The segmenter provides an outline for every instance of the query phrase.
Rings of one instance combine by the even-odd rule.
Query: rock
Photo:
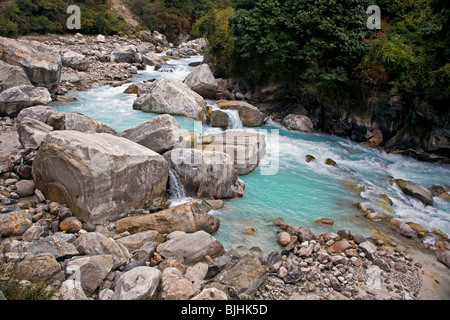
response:
[[[156,46],[158,46],[162,48],[169,48],[169,43],[165,35],[162,34],[155,30],[152,34],[152,32],[148,30],[142,30],[144,31],[140,31],[138,35],[140,39],[144,41],[149,42]]]
[[[128,263],[131,257],[128,251],[125,247],[120,245],[115,241],[111,238],[97,232],[91,232],[89,233],[85,233],[80,235],[74,243],[76,247],[81,254],[90,255],[111,255],[113,260],[113,269],[116,269]]]
[[[314,220],[314,223],[319,224],[332,225],[334,224],[334,220],[330,218],[322,218]]]
[[[442,263],[449,268],[450,268],[450,251],[444,251],[438,254],[437,260]]]
[[[277,236],[277,243],[283,246],[284,246],[288,245],[291,241],[291,237],[289,233],[285,232],[279,232]]]
[[[50,93],[53,94],[57,92],[59,88],[62,62],[60,54],[50,46],[35,41],[21,40],[16,40],[0,37],[0,56],[3,61],[9,64],[21,67],[25,72],[28,78],[34,86],[43,87],[47,88]]]
[[[233,292],[238,296],[242,294],[250,296],[256,292],[256,291],[266,279],[267,277],[265,268],[257,257],[251,254],[245,254],[242,258],[235,262],[233,266],[227,268],[220,272],[214,279],[215,281],[233,289]]]
[[[156,117],[141,124],[136,127],[131,128],[121,133],[120,136],[146,147],[156,152],[161,154],[171,150],[184,140],[183,133],[178,122],[171,115],[165,114]]]
[[[186,195],[200,198],[205,197],[211,197],[219,199],[242,197],[244,193],[244,182],[239,179],[237,171],[234,168],[232,160],[227,154],[220,152],[203,151],[195,149],[175,149],[164,154],[164,157],[177,174],[186,191]]]
[[[327,158],[325,162],[325,164],[331,166],[335,166],[336,164],[336,162],[332,159],[331,158]]]
[[[151,300],[154,296],[158,288],[161,278],[161,272],[157,268],[141,266],[143,267],[137,267],[130,270],[121,275],[117,281],[115,287],[115,292],[111,300]]]
[[[393,180],[405,194],[413,197],[421,201],[426,205],[432,206],[433,204],[433,196],[431,191],[424,187],[419,184],[413,182],[400,179]]]
[[[113,55],[114,62],[119,63],[134,63],[137,50],[136,46],[132,45],[125,45],[127,46],[122,46],[118,47],[114,50]]]
[[[169,272],[163,274],[161,282],[161,298],[164,300],[188,300],[195,295],[196,291],[196,287],[191,282],[181,275]]]
[[[89,117],[78,112],[57,112],[51,114],[46,122],[55,130],[71,130],[89,133],[87,132],[110,133],[116,135],[117,133],[114,129],[104,123]]]
[[[213,258],[220,256],[224,250],[223,245],[216,239],[204,231],[196,231],[198,232],[183,235],[159,245],[156,250],[167,259],[174,259],[186,265],[191,265],[204,260],[207,255]]]
[[[309,163],[315,160],[315,157],[311,155],[306,155],[306,162]]]
[[[123,245],[127,248],[130,253],[134,252],[139,249],[147,243],[154,243],[157,245],[163,242],[165,240],[157,230],[153,230],[146,231],[137,233],[115,240],[119,243]]]
[[[59,300],[72,301],[78,301],[89,300],[85,293],[84,292],[81,284],[80,281],[70,279],[63,282],[60,289],[59,290]]]
[[[40,146],[45,137],[49,132],[53,131],[53,128],[40,121],[34,119],[28,118],[24,118],[20,123],[18,128],[19,140],[24,149],[39,149]]]
[[[283,121],[283,125],[288,129],[297,131],[302,132],[309,133],[313,132],[313,124],[311,120],[306,116],[304,115],[300,115],[290,114],[284,118]]]
[[[23,119],[28,118],[29,118],[40,121],[40,122],[47,123],[47,121],[49,117],[52,113],[55,113],[59,111],[54,108],[49,106],[34,106],[21,110],[16,119],[19,124]]]
[[[298,238],[298,241],[301,242],[313,240],[316,240],[317,238],[314,234],[309,228],[302,226],[303,227],[299,227],[296,231],[296,234]]]
[[[198,291],[201,288],[209,269],[209,265],[208,264],[203,262],[200,262],[196,264],[188,267],[185,273],[185,277],[193,284]]]
[[[106,41],[106,40],[105,36],[104,36],[100,34],[94,39],[95,42],[100,43],[105,43]]]
[[[20,180],[15,184],[16,188],[16,193],[21,197],[25,197],[30,196],[34,194],[34,191],[35,185],[33,180]]]
[[[261,126],[264,120],[264,116],[259,110],[258,108],[246,102],[233,100],[233,101],[221,100],[217,102],[217,106],[219,109],[232,110],[236,110],[239,112],[239,116],[244,127],[254,127]]]
[[[82,221],[97,224],[105,223],[111,215],[123,212],[129,212],[138,208],[150,207],[164,203],[166,196],[166,188],[168,176],[168,165],[162,156],[144,147],[125,139],[107,134],[88,134],[75,131],[54,131],[46,136],[39,150],[33,163],[33,176],[37,188],[43,192],[46,198],[61,203],[67,204],[76,217]]]
[[[175,79],[166,79],[162,78],[155,81],[147,89],[147,93],[142,95],[134,102],[133,107],[135,109],[153,113],[177,115],[192,118],[203,123],[206,121],[206,103],[200,95],[193,91],[186,85],[180,81]]]
[[[90,63],[90,61],[82,54],[73,51],[68,49],[65,49],[61,51],[61,59],[63,66],[69,67],[76,70],[81,71],[88,71]]]
[[[41,87],[36,87],[28,85],[23,85],[21,86],[13,87],[6,90],[0,93],[0,116],[4,116],[13,117],[17,116],[21,110],[32,106],[39,105],[46,105],[52,101],[49,91],[45,88]]]
[[[39,239],[44,232],[44,228],[35,224],[28,229],[22,234],[22,240],[28,242],[34,241]]]
[[[359,234],[356,234],[352,235],[352,237],[353,241],[357,244],[360,244],[368,240],[367,239],[367,238]]]
[[[124,93],[129,94],[138,94],[139,90],[139,88],[144,84],[140,83],[132,83],[124,92]]]
[[[25,73],[21,67],[15,66],[10,65],[0,60],[0,93],[5,90],[13,87],[25,85],[31,85],[31,83],[27,77]]]
[[[246,227],[245,229],[244,227],[243,233],[250,235],[255,235],[257,230],[255,228],[251,227]]]
[[[428,234],[428,229],[424,227],[417,223],[411,222],[406,222],[406,224],[410,226],[419,236],[424,237],[427,232]]]
[[[334,251],[339,252],[343,252],[347,250],[348,249],[352,248],[352,245],[346,239],[342,239],[333,243],[332,248]]]
[[[406,237],[410,238],[413,237],[417,236],[417,233],[413,230],[411,226],[405,223],[402,223],[399,227],[400,233]]]
[[[370,147],[376,147],[380,145],[383,141],[383,136],[382,132],[379,128],[373,129],[371,129],[367,128],[367,132],[365,136],[365,138],[368,140],[362,143],[362,144]]]
[[[206,288],[199,294],[191,299],[192,300],[228,300],[228,296],[222,291],[216,288]]]
[[[21,275],[21,279],[25,279],[35,283],[39,283],[46,282],[55,286],[59,286],[64,280],[64,275],[59,264],[51,254],[45,253],[35,255],[27,255],[24,260],[17,264],[15,270],[17,273]]]
[[[217,218],[209,215],[203,207],[196,201],[190,201],[190,202],[158,212],[152,214],[127,217],[116,222],[116,232],[121,233],[127,231],[131,233],[136,233],[151,230],[155,230],[162,234],[180,230],[188,233],[192,233],[198,231],[203,230],[209,233],[214,233],[218,231],[220,224],[220,220]]]
[[[292,265],[287,272],[287,274],[283,277],[283,281],[286,283],[291,284],[289,283],[294,283],[300,280],[302,274],[298,266],[296,265]]]
[[[29,210],[18,210],[20,211],[15,211],[7,213],[0,214],[0,236],[5,237],[22,235],[32,224],[31,220],[29,218]]]
[[[188,75],[184,81],[185,84],[194,91],[201,95],[204,98],[209,99],[213,99],[216,97],[216,93],[218,85],[210,68],[208,64],[202,64],[196,67],[195,67],[193,71]]]
[[[203,205],[208,209],[212,210],[216,210],[221,209],[224,205],[224,201],[222,200],[204,199],[202,202]]]
[[[154,66],[158,64],[165,64],[165,61],[159,56],[156,53],[152,52],[149,52],[142,54],[142,63],[146,64],[144,65]]]
[[[230,123],[230,119],[227,113],[223,111],[219,110],[212,110],[212,111],[209,117],[210,121],[210,125],[214,127],[227,128],[229,128],[228,127]]]
[[[75,280],[80,282],[84,292],[91,296],[100,285],[112,269],[113,265],[113,259],[111,255],[97,255],[95,256],[89,256],[78,258],[74,258],[67,263],[65,269],[66,275]]]
[[[374,261],[377,257],[377,249],[373,244],[368,241],[362,242],[364,243],[359,244],[359,248],[365,253],[367,258],[372,261]]]
[[[215,151],[227,153],[230,156],[235,168],[239,175],[245,175],[250,173],[258,167],[259,163],[264,157],[266,154],[266,146],[265,135],[242,130],[237,131],[231,131],[220,134],[213,134],[202,137],[202,146],[204,151]]]
[[[70,217],[66,218],[60,223],[59,228],[63,231],[64,231],[68,233],[76,233],[81,230],[82,226],[82,223],[75,217]]]

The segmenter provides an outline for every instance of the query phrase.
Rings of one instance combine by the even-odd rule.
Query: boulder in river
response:
[[[6,90],[0,93],[0,116],[4,116],[13,117],[17,116],[21,110],[32,106],[39,105],[46,105],[52,101],[49,91],[45,88],[41,87],[36,87],[29,85],[23,85],[21,86],[13,87]]]
[[[51,94],[55,93],[59,88],[62,64],[61,59],[61,54],[48,45],[40,43],[36,41],[18,40],[0,37],[0,59],[9,64],[21,67],[25,72],[28,78],[34,86],[43,87],[47,88]]]
[[[206,99],[211,99],[215,98],[218,85],[210,68],[208,64],[202,64],[196,67],[195,67],[193,71],[188,75],[184,81],[186,85]]]
[[[206,120],[206,103],[200,95],[193,91],[186,85],[179,80],[175,79],[165,79],[161,78],[153,82],[146,90],[146,94],[141,95],[133,104],[133,109],[141,110],[145,112],[149,112],[161,114],[167,114],[183,116],[195,119],[201,121],[203,124]]]
[[[307,116],[303,115],[290,114],[284,118],[283,121],[283,125],[288,129],[289,129],[301,132],[309,133],[313,131],[313,124],[312,122]]]
[[[88,71],[90,63],[90,61],[84,55],[74,51],[67,49],[65,49],[61,51],[62,62],[63,66],[66,66],[79,71]]]
[[[218,109],[232,110],[236,110],[239,112],[239,116],[243,125],[247,127],[254,127],[261,126],[264,120],[264,116],[258,108],[244,101],[234,101],[220,100],[217,104]]]
[[[45,137],[33,163],[33,175],[37,188],[43,192],[46,198],[56,202],[66,204],[79,219],[85,222],[100,224],[105,222],[111,216],[118,213],[131,211],[138,208],[149,208],[160,205],[165,202],[168,176],[168,163],[163,157],[151,150],[125,139],[108,134],[88,134],[75,131],[54,131]]]
[[[428,189],[419,184],[409,181],[400,179],[396,179],[395,182],[402,191],[402,192],[419,200],[425,204],[426,205],[432,206],[433,204],[433,196],[432,192]]]

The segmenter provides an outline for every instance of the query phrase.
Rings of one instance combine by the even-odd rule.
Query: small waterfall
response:
[[[171,168],[169,168],[169,176],[168,191],[170,199],[175,200],[179,200],[185,198],[186,198],[186,192],[184,187],[181,182],[177,173]]]
[[[222,109],[220,110],[228,114],[229,120],[228,130],[229,129],[243,129],[243,125],[241,120],[239,114],[238,110],[226,110]]]

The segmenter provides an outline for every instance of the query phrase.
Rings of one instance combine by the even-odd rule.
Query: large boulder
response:
[[[0,236],[5,237],[22,235],[27,229],[31,227],[32,223],[30,218],[31,218],[28,210],[20,210],[12,212],[0,214]]]
[[[62,62],[63,66],[66,66],[79,71],[88,71],[90,63],[89,59],[88,59],[82,54],[73,51],[68,49],[65,49],[61,51]]]
[[[25,72],[28,78],[33,85],[47,88],[53,95],[59,88],[61,72],[61,56],[58,51],[48,45],[34,41],[9,39],[9,38],[0,37],[0,59],[9,64],[21,67]]]
[[[313,131],[313,124],[312,122],[307,116],[303,115],[290,114],[284,118],[283,121],[283,125],[288,129],[297,131],[301,132],[310,133]]]
[[[183,133],[178,122],[171,115],[165,114],[156,117],[141,124],[136,127],[131,128],[121,133],[120,136],[144,146],[158,153],[163,153],[173,149],[178,144],[183,141]]]
[[[53,128],[42,122],[34,119],[28,118],[24,118],[20,123],[18,128],[19,140],[22,145],[24,149],[38,149],[45,137],[49,132],[53,131]]]
[[[83,132],[99,132],[103,133],[118,134],[115,130],[106,124],[95,119],[89,117],[78,112],[56,112],[49,115],[47,122],[54,130],[73,130]]]
[[[119,63],[134,63],[137,51],[137,50],[136,46],[132,45],[126,45],[128,46],[124,46],[116,47],[116,48],[113,53],[114,62]]]
[[[114,295],[112,296],[112,300],[151,300],[157,291],[161,278],[161,272],[157,268],[141,266],[132,269],[122,274],[116,283]]]
[[[264,118],[263,114],[259,110],[258,108],[244,101],[234,101],[220,100],[217,104],[218,109],[233,110],[237,110],[241,119],[243,125],[247,127],[254,127],[263,125]]]
[[[6,63],[0,60],[0,92],[13,87],[24,85],[32,85],[22,68],[17,66],[13,66]]]
[[[208,64],[202,64],[196,67],[195,67],[193,71],[188,75],[184,81],[185,84],[194,91],[201,95],[203,97],[207,99],[211,99],[215,98],[218,85]]]
[[[402,191],[402,192],[419,200],[425,204],[426,205],[432,206],[433,204],[433,196],[432,192],[428,189],[419,184],[409,181],[400,179],[396,179],[395,182]]]
[[[203,230],[209,233],[214,233],[219,230],[220,222],[218,218],[210,216],[202,206],[196,201],[192,201],[187,203],[152,214],[127,217],[116,222],[116,232],[121,233],[127,231],[131,233],[138,233],[149,230],[155,230],[162,234],[168,234],[174,231],[183,231],[188,233],[192,233],[198,231]]]
[[[32,106],[39,105],[46,105],[52,101],[49,91],[45,88],[41,87],[36,87],[29,85],[19,86],[10,88],[0,93],[0,116],[5,116],[14,117],[18,115],[21,110]]]
[[[59,203],[65,203],[81,221],[99,224],[106,222],[109,217],[118,213],[131,211],[138,208],[151,208],[155,206],[159,206],[166,201],[166,188],[168,177],[168,163],[163,157],[149,149],[125,139],[108,134],[88,134],[75,131],[54,131],[45,137],[33,163],[33,175],[37,188],[43,192],[46,198]]]
[[[206,103],[200,95],[193,91],[186,85],[179,80],[175,79],[157,79],[146,90],[147,93],[142,95],[134,102],[133,107],[134,109],[141,110],[145,112],[149,112],[161,114],[169,114],[183,116],[195,119],[201,121],[203,124],[206,120]]]
[[[213,259],[219,256],[223,253],[224,249],[223,245],[219,241],[209,234],[204,231],[198,231],[194,233],[185,234],[165,242],[157,247],[157,252],[167,259],[174,259],[186,265],[193,265],[198,262],[205,261],[207,255]]]
[[[37,120],[46,123],[50,115],[59,111],[54,108],[49,106],[39,105],[40,106],[35,106],[24,109],[19,113],[16,119],[19,123],[25,118],[29,118]]]
[[[41,283],[46,282],[51,285],[56,286],[60,285],[64,280],[64,275],[61,269],[60,265],[53,256],[47,253],[44,253],[36,255],[27,255],[24,260],[17,264],[15,270],[19,275],[20,273],[21,278],[35,283]]]
[[[203,151],[195,149],[179,148],[181,149],[175,149],[164,154],[164,156],[169,162],[171,166],[177,174],[186,191],[186,195],[200,198],[205,197],[213,197],[217,199],[243,197],[245,183],[239,179],[238,174],[233,165],[233,161],[230,156],[222,152]]]
[[[146,64],[144,65],[154,66],[158,64],[164,64],[165,62],[161,57],[154,52],[148,52],[142,54],[142,63]]]
[[[225,152],[230,156],[239,175],[244,175],[248,174],[257,168],[261,159],[266,155],[266,146],[265,135],[243,130],[236,130],[234,131],[230,131],[220,134],[212,134],[203,137],[202,142],[203,150],[210,151]]]

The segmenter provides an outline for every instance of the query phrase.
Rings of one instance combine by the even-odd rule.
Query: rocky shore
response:
[[[227,127],[230,119],[224,110],[236,110],[245,127],[260,126],[264,120],[264,114],[238,94],[230,92],[221,79],[215,79],[206,63],[196,67],[185,82],[162,79],[140,86],[134,108],[162,114],[130,130],[118,132],[104,123],[75,112],[60,112],[46,105],[53,100],[65,100],[64,95],[71,90],[84,90],[96,85],[122,84],[144,66],[164,63],[154,54],[172,47],[162,35],[146,32],[137,37],[89,37],[83,36],[38,38],[42,43],[1,39],[2,65],[0,103],[0,297],[9,297],[11,288],[29,289],[42,285],[53,300],[99,300],[308,299],[406,299],[441,298],[424,290],[423,263],[418,261],[398,242],[374,236],[367,237],[343,230],[315,235],[306,227],[293,228],[279,220],[273,222],[280,249],[265,256],[257,246],[245,252],[227,251],[213,235],[220,227],[220,219],[208,213],[211,208],[221,208],[224,199],[243,197],[246,184],[238,177],[254,170],[265,153],[264,137],[244,130],[235,136],[213,135],[202,137],[183,132],[171,114],[187,116],[218,127]],[[449,194],[444,188],[431,191],[409,181],[394,180],[404,193],[429,204],[434,192],[444,197]],[[172,207],[169,200],[174,174],[188,196],[203,199]],[[314,127],[307,116],[293,115],[285,118],[285,126],[295,130],[309,132]],[[199,41],[181,45],[170,52],[170,58],[200,53],[204,45]],[[418,239],[429,233],[412,224],[396,224],[402,237]],[[448,240],[441,231],[437,259],[439,266],[450,266]],[[389,220],[372,209],[359,205],[359,209],[373,222]],[[226,151],[227,139],[244,137],[248,143],[234,145],[231,151]],[[207,108],[205,100],[212,97],[238,99],[218,101],[216,110]],[[248,156],[244,165],[233,160],[237,148],[242,148]],[[61,60],[56,61],[51,52],[57,52]],[[186,159],[201,159],[200,163],[192,163]],[[199,138],[204,147],[196,148]],[[330,158],[329,165],[337,165]]]

